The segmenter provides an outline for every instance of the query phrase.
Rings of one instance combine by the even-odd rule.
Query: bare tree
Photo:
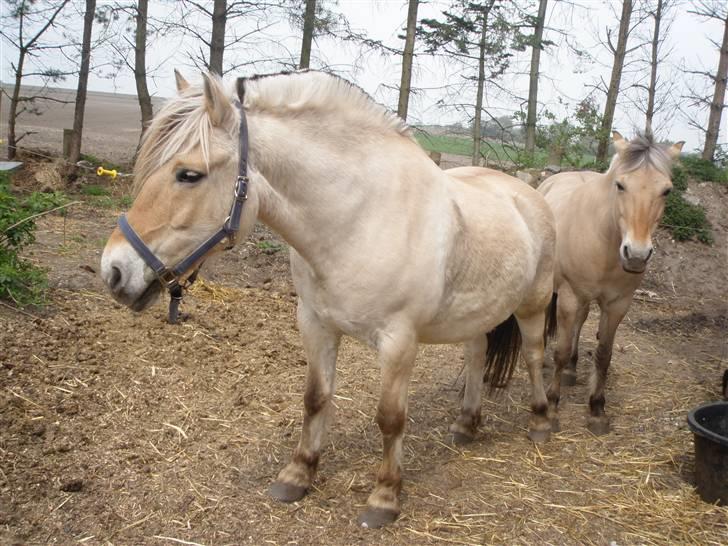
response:
[[[534,23],[534,29],[530,70],[528,105],[527,109],[525,151],[532,154],[535,150],[536,136],[536,128],[538,88],[540,57],[543,39],[543,35],[547,5],[547,0],[540,0],[538,14]]]
[[[496,80],[501,77],[509,65],[511,56],[510,45],[514,34],[518,29],[518,25],[513,25],[506,17],[507,4],[499,0],[464,1],[455,0],[450,11],[443,12],[444,20],[423,19],[418,30],[431,53],[439,52],[450,61],[460,62],[466,69],[463,77],[469,88],[475,81],[476,89],[472,128],[473,140],[472,165],[480,164],[482,135],[482,118],[484,111],[484,94],[486,82],[495,89],[497,85]],[[467,74],[477,60],[477,68],[474,75]],[[474,108],[471,102],[466,108]]]
[[[306,0],[305,7],[302,44],[300,57],[299,68],[309,68],[310,64],[311,49],[315,25],[316,23],[316,0]]]
[[[81,50],[81,60],[78,81],[74,114],[73,129],[69,150],[69,161],[74,164],[80,159],[83,125],[89,73],[91,53],[91,38],[96,6],[96,0],[86,0],[85,5],[83,35]]]
[[[408,13],[405,42],[402,65],[401,80],[399,92],[398,109],[398,114],[402,119],[407,120],[408,107],[411,85],[412,68],[414,53],[415,38],[419,0],[409,0],[408,5]]]
[[[219,75],[223,75],[223,56],[225,48],[225,31],[227,16],[227,4],[226,0],[214,0],[213,9],[211,16],[212,20],[212,28],[210,42],[210,50],[208,67],[210,71]]]
[[[147,84],[146,50],[147,44],[148,0],[139,0],[137,4],[136,15],[135,36],[134,53],[135,51],[134,73],[137,96],[140,107],[141,114],[142,136],[151,122],[153,117],[153,109],[150,95]]]
[[[601,162],[606,162],[611,132],[621,81],[627,49],[627,43],[630,32],[630,24],[633,8],[633,0],[623,0],[617,42],[616,46],[612,43],[611,32],[607,30],[607,43],[613,55],[613,60],[611,76],[609,84],[598,144],[596,159]]]
[[[658,55],[660,43],[660,29],[663,13],[663,0],[658,0],[655,9],[652,15],[654,19],[654,30],[651,44],[650,75],[650,80],[648,88],[647,108],[645,114],[645,131],[647,134],[652,133],[652,126],[655,110],[655,99],[657,84]]]
[[[28,0],[12,0],[8,2],[9,17],[5,18],[0,34],[6,40],[18,51],[17,61],[10,63],[15,82],[10,97],[8,121],[8,159],[15,158],[18,144],[27,133],[19,136],[16,135],[16,123],[18,116],[26,112],[34,111],[34,103],[39,99],[53,100],[40,94],[21,96],[21,86],[23,78],[29,76],[41,76],[47,80],[56,81],[69,74],[58,69],[36,64],[34,68],[26,70],[26,63],[29,57],[35,57],[39,52],[62,47],[62,45],[46,44],[40,41],[44,34],[56,24],[59,16],[70,0],[63,0],[40,2],[32,2]]]
[[[710,78],[714,83],[712,99],[708,100],[694,93],[691,98],[696,105],[709,104],[710,111],[705,135],[705,141],[702,153],[702,158],[711,162],[714,158],[718,141],[722,112],[726,105],[725,101],[726,87],[728,79],[728,7],[722,2],[714,2],[702,1],[690,12],[705,18],[714,19],[723,23],[724,28],[722,42],[712,42],[718,47],[720,52],[717,72],[711,72],[689,71],[689,72]]]

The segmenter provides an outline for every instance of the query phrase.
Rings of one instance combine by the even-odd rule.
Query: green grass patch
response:
[[[81,193],[85,195],[94,196],[105,196],[110,195],[108,188],[98,185],[88,184],[90,185],[85,185],[81,187]]]
[[[702,207],[688,202],[684,198],[684,193],[688,187],[688,171],[684,166],[676,165],[673,169],[672,175],[673,191],[667,196],[664,213],[661,224],[671,232],[675,240],[680,241],[695,239],[705,244],[713,244],[713,238],[710,224]]]
[[[681,163],[689,175],[701,181],[714,182],[722,184],[728,184],[728,169],[720,167],[711,161],[705,160],[697,155],[685,155],[680,158]]]
[[[10,175],[0,172],[0,298],[12,301],[18,305],[34,304],[39,306],[46,301],[47,279],[45,271],[26,260],[19,254],[23,249],[35,241],[36,215],[62,205],[68,200],[61,192],[45,193],[35,192],[23,198],[10,191]]]

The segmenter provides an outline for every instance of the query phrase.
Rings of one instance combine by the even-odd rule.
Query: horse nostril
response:
[[[112,266],[112,274],[110,279],[109,284],[110,289],[114,292],[118,291],[122,284],[122,273],[120,269],[116,266]]]
[[[623,253],[625,258],[629,259],[629,250],[627,245],[626,244],[622,246]]]
[[[654,248],[650,248],[647,256],[645,260],[646,261],[648,261],[651,257],[654,251]]]

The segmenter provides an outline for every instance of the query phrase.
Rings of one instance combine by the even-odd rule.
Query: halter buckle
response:
[[[157,275],[159,280],[162,285],[169,290],[173,289],[177,285],[179,285],[178,278],[171,269],[166,269]]]

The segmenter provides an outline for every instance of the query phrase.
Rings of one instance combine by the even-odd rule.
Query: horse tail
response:
[[[550,339],[555,337],[557,330],[557,301],[558,295],[554,292],[551,301],[547,309],[544,333],[544,341],[545,343]]]
[[[506,388],[512,376],[519,358],[521,347],[521,336],[516,317],[512,315],[487,334],[487,342],[486,360],[484,374],[484,382],[489,382],[489,392],[493,392],[497,388]]]

